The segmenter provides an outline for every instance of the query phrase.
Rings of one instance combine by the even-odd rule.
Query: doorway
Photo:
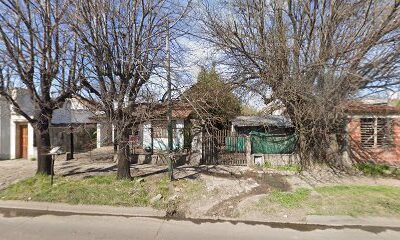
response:
[[[28,127],[25,123],[24,125],[19,125],[19,154],[18,158],[22,158],[27,159],[28,157]]]

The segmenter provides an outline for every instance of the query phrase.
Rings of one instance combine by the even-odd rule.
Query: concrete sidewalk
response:
[[[157,210],[152,208],[146,207],[118,207],[98,205],[73,205],[61,203],[38,202],[28,201],[8,201],[0,200],[0,209],[6,209],[10,210],[13,209],[23,211],[39,211],[45,214],[45,212],[62,215],[89,215],[112,216],[139,217],[166,217],[166,212],[162,210]]]
[[[30,215],[30,216],[53,215],[67,216],[72,215],[84,215],[107,216],[132,217],[141,217],[166,218],[166,211],[145,207],[120,207],[93,205],[72,205],[61,203],[35,202],[19,201],[8,201],[0,200],[0,213],[8,212],[12,211],[16,215],[20,214],[22,216]],[[395,228],[400,230],[400,219],[395,218],[375,217],[365,217],[359,218],[348,216],[325,216],[309,215],[304,221],[294,222],[266,222],[258,220],[246,220],[227,218],[209,219],[205,218],[199,219],[191,219],[195,221],[221,221],[249,223],[282,224],[307,225],[334,227],[368,227]]]
[[[368,226],[383,227],[387,227],[400,228],[400,219],[396,218],[378,217],[359,217],[345,216],[347,215],[341,216],[329,216],[309,215],[306,219],[306,224],[314,224],[328,226]]]

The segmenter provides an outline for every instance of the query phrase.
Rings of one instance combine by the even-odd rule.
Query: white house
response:
[[[168,149],[168,140],[167,119],[168,105],[161,103],[148,106],[145,104],[139,105],[136,113],[132,113],[132,115],[139,119],[136,127],[137,131],[132,133],[132,141],[137,143],[135,145],[145,150],[154,151],[164,151]],[[189,136],[190,115],[192,114],[193,110],[191,106],[177,101],[173,103],[172,114],[173,142],[173,148],[176,150],[185,148],[189,144],[188,141],[190,141]],[[108,123],[100,124],[97,124],[97,147],[108,145],[113,142],[114,136],[110,132],[115,133],[112,129],[112,125]],[[139,117],[144,114],[144,117]]]
[[[29,159],[36,158],[37,154],[37,150],[33,127],[25,118],[14,111],[12,105],[7,102],[3,97],[0,97],[0,159],[15,159],[22,158]],[[67,99],[62,108],[57,109],[53,112],[52,125],[58,125],[77,124],[90,122],[93,123],[91,119],[93,115],[77,98]],[[13,89],[12,96],[21,107],[21,108],[32,117],[34,113],[34,104],[27,90],[25,89]]]

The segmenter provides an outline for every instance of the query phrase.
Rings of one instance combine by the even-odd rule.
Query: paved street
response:
[[[73,239],[112,239],[116,240],[123,239],[172,239],[176,240],[183,239],[252,239],[332,239],[336,240],[341,239],[349,239],[353,240],[360,239],[364,240],[375,239],[400,239],[400,234],[399,229],[394,228],[390,229],[371,227],[365,227],[361,229],[354,227],[350,228],[332,227],[329,228],[317,226],[304,227],[303,225],[259,224],[229,223],[231,222],[212,222],[168,220],[156,218],[128,217],[102,216],[78,215],[46,215],[27,213],[22,214],[14,211],[4,212],[3,210],[0,220],[0,239],[11,239],[15,240],[22,239],[38,240]]]

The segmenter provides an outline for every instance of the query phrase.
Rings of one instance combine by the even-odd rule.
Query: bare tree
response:
[[[61,106],[67,98],[71,96],[76,87],[76,80],[80,71],[77,67],[77,49],[74,43],[74,38],[67,30],[65,23],[65,14],[69,11],[67,2],[62,0],[32,0],[28,1],[10,0],[0,0],[0,53],[1,57],[0,82],[0,94],[12,104],[14,111],[27,119],[33,126],[37,134],[38,150],[38,166],[37,173],[50,174],[51,168],[50,156],[46,155],[50,149],[50,143],[49,126],[51,122],[53,111]],[[26,88],[34,104],[34,111],[32,115],[24,106],[20,106],[13,96],[13,90],[16,87]]]
[[[340,155],[329,151],[332,142],[331,135],[341,129],[343,108],[344,103],[363,91],[378,92],[399,85],[400,15],[400,1],[388,0],[377,1],[373,0],[350,1],[344,0],[298,0],[234,0],[232,1],[206,2],[203,23],[204,36],[221,51],[229,68],[234,70],[235,84],[261,96],[266,104],[277,101],[285,107],[286,113],[292,121],[299,137],[299,153],[304,167],[314,161],[336,164]]]
[[[168,22],[172,32],[186,12],[188,5],[181,6],[180,1],[152,0],[135,1],[131,0],[86,0],[82,1],[73,1],[75,12],[72,18],[74,22],[73,29],[78,35],[84,49],[87,63],[86,79],[83,83],[87,91],[81,94],[87,99],[97,105],[99,112],[104,113],[109,124],[113,125],[116,131],[114,137],[118,145],[116,156],[118,169],[117,178],[130,178],[129,147],[128,141],[135,123],[133,115],[137,110],[137,102],[142,96],[144,87],[151,77],[156,76],[159,69],[164,67],[165,54],[164,50],[165,44],[166,27]]]

